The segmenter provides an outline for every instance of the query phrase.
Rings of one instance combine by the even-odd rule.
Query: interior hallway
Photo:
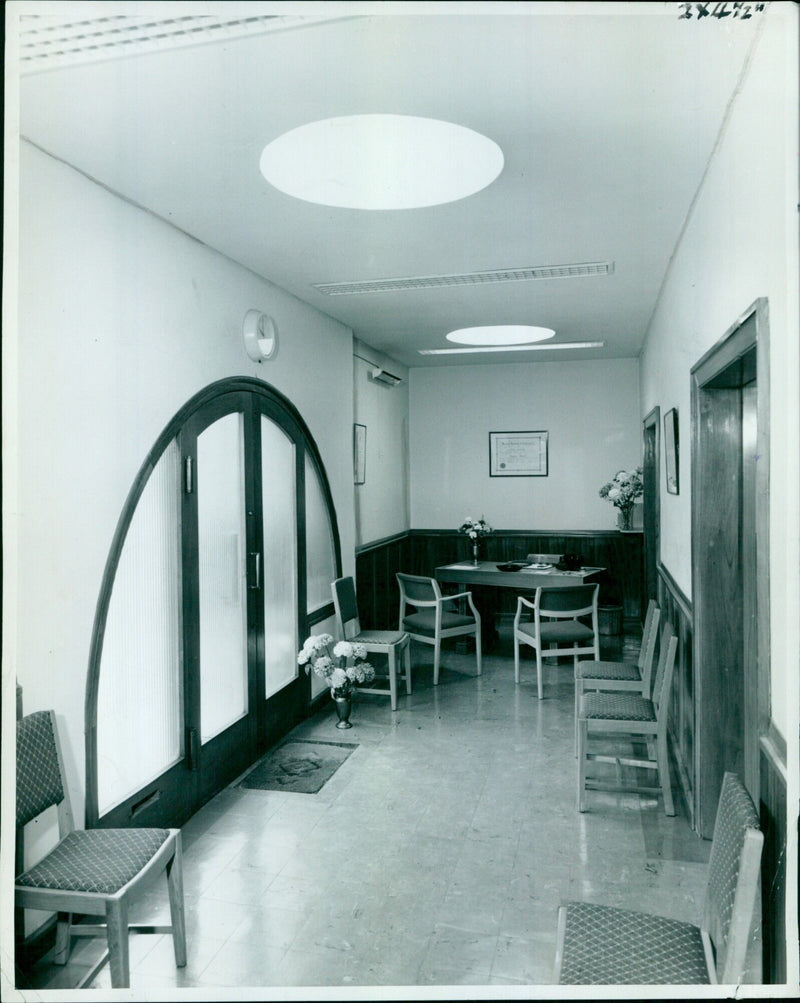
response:
[[[155,992],[176,987],[420,985],[544,985],[552,983],[558,906],[561,899],[576,898],[657,912],[698,923],[710,846],[691,832],[676,800],[677,817],[666,818],[661,803],[634,795],[590,793],[587,813],[576,812],[571,662],[545,668],[545,700],[536,700],[534,658],[523,655],[521,685],[514,686],[510,633],[503,633],[499,653],[485,656],[483,676],[476,678],[474,655],[445,646],[439,687],[432,687],[432,648],[414,646],[414,694],[401,697],[393,715],[387,698],[358,694],[349,731],[337,730],[331,706],[296,728],[289,736],[358,743],[358,747],[317,795],[228,788],[194,816],[182,831],[189,962],[184,970],[175,969],[170,936],[131,936],[131,990]],[[38,988],[75,987],[101,952],[101,942],[74,942],[70,965],[58,969],[43,959],[32,979]],[[166,894],[158,885],[148,893],[130,921],[168,921]],[[638,638],[604,638],[601,656],[636,658]],[[94,980],[93,987],[110,987],[107,965]]]

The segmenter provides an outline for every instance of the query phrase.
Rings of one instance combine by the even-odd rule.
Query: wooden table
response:
[[[483,635],[488,647],[492,647],[499,638],[494,621],[499,611],[499,593],[491,600],[491,590],[497,588],[514,590],[518,592],[531,592],[540,587],[567,587],[587,583],[606,569],[599,567],[585,567],[575,572],[562,572],[554,568],[543,570],[524,568],[519,571],[503,572],[497,568],[497,562],[481,561],[476,565],[469,561],[437,567],[434,576],[437,582],[460,585],[459,591],[464,591],[470,586],[477,586],[487,590],[482,601],[475,601],[483,621]]]
[[[471,562],[466,561],[435,568],[435,579],[440,582],[482,585],[527,590],[533,590],[539,587],[564,587],[581,584],[606,569],[597,567],[586,567],[576,572],[561,572],[554,568],[546,570],[538,570],[527,568],[514,572],[499,571],[496,562],[482,561],[475,565]]]

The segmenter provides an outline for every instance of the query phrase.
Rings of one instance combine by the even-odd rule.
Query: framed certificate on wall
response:
[[[548,431],[509,431],[509,432],[489,432],[490,458],[490,477],[525,477],[548,476]]]

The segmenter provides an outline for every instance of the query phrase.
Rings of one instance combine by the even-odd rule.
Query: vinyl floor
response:
[[[343,997],[379,997],[396,995],[420,999],[444,986],[448,997],[552,996],[557,907],[563,899],[582,899],[649,911],[699,923],[710,845],[691,832],[678,799],[676,817],[666,818],[660,800],[629,794],[590,793],[586,813],[576,811],[576,761],[573,754],[573,687],[571,662],[546,667],[544,700],[537,700],[533,657],[523,658],[521,684],[515,686],[510,632],[504,632],[497,653],[485,656],[483,675],[477,678],[474,654],[445,648],[439,686],[432,686],[432,648],[414,646],[414,694],[401,696],[394,714],[386,697],[358,694],[349,731],[337,731],[330,706],[295,729],[294,738],[358,742],[358,747],[317,795],[245,789],[232,785],[196,814],[183,829],[189,964],[176,970],[170,936],[131,936],[133,998],[163,998],[170,990],[186,988],[186,998],[202,998],[202,990],[215,990],[214,998],[289,998],[276,987],[303,987],[301,998],[316,998],[336,986]],[[75,940],[69,965],[57,968],[45,956],[31,976],[37,988],[63,990],[76,985],[97,957],[97,943]],[[130,921],[169,921],[165,890],[154,884],[135,909]],[[635,659],[640,638],[604,638],[603,657]],[[110,985],[107,965],[92,983],[100,998]]]

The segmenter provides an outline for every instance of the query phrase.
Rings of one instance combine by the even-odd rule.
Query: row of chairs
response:
[[[738,984],[744,976],[753,914],[757,898],[763,837],[755,807],[739,776],[729,772],[724,775],[717,811],[702,918],[699,925],[660,916],[587,902],[567,902],[559,908],[555,973],[558,985]],[[586,789],[661,791],[666,814],[674,815],[667,749],[667,708],[678,640],[667,622],[661,632],[659,657],[654,680],[652,676],[661,612],[652,600],[648,607],[639,659],[636,663],[589,660],[575,663],[575,738],[578,761],[578,809],[584,811]],[[606,761],[621,766],[657,769],[660,782],[658,788],[598,784],[587,779],[587,764],[591,761]],[[617,757],[589,752],[588,743],[591,732],[604,736],[621,733],[627,741],[640,740],[649,747],[646,757]]]

